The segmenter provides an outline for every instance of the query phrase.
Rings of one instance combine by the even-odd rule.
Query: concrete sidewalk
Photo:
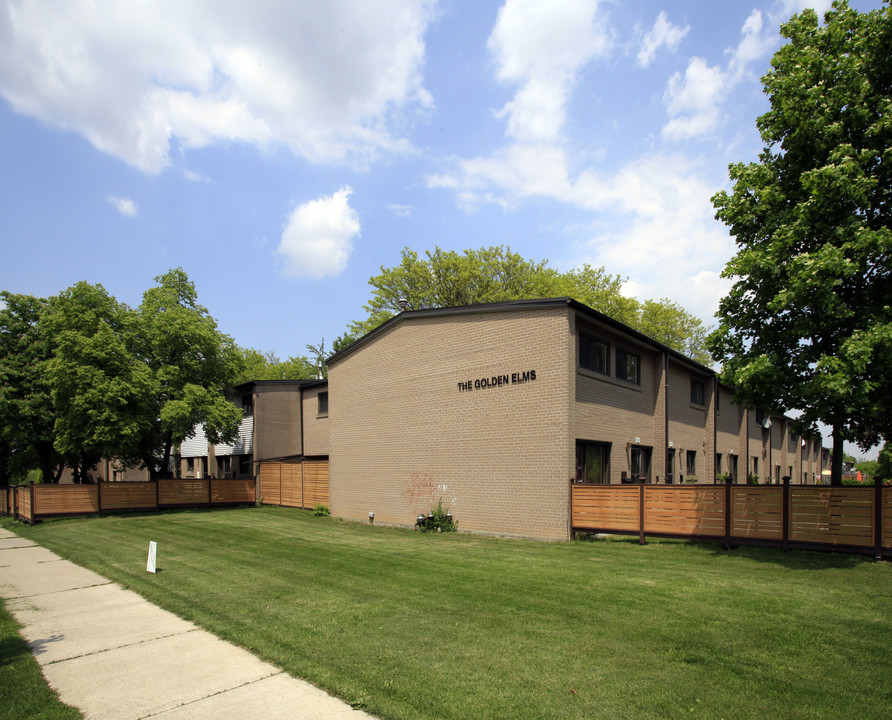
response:
[[[98,575],[61,558],[42,547],[0,528],[0,594],[12,615],[23,626],[22,635],[29,644],[48,681],[63,702],[78,708],[88,720],[156,718],[160,720],[239,719],[361,720],[372,717],[354,709],[308,683],[296,679],[277,668],[183,620]]]

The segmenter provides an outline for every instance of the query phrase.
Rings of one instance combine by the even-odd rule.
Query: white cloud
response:
[[[129,198],[110,195],[107,198],[107,202],[111,205],[121,214],[127,217],[135,217],[138,213],[137,205]]]
[[[192,182],[210,182],[209,178],[205,176],[200,173],[184,168],[182,171],[184,177]]]
[[[720,68],[708,65],[704,59],[696,57],[690,60],[684,74],[676,73],[670,78],[664,97],[670,119],[661,132],[664,136],[674,140],[685,139],[709,133],[717,127],[720,117],[719,107],[728,91],[728,77]]]
[[[669,22],[666,12],[661,10],[651,30],[646,33],[642,41],[641,46],[636,58],[638,66],[643,68],[649,66],[654,59],[658,50],[664,46],[670,50],[675,50],[690,30],[689,25],[682,28]]]
[[[353,248],[353,239],[359,236],[361,228],[358,214],[349,206],[348,197],[353,191],[348,185],[329,196],[320,198],[300,205],[291,212],[276,252],[284,256],[285,264],[284,271],[286,275],[321,277],[337,275],[344,270]]]
[[[716,65],[710,66],[705,59],[696,56],[690,60],[684,74],[676,73],[670,78],[663,98],[669,119],[662,131],[662,135],[671,140],[685,140],[714,133],[722,121],[722,105],[737,86],[744,80],[756,80],[751,75],[751,66],[769,56],[781,44],[775,15],[771,16],[770,22],[766,22],[760,10],[753,10],[747,18],[741,30],[741,38],[737,46],[726,50],[727,66],[723,68]]]
[[[399,135],[407,116],[431,108],[431,97],[422,85],[423,35],[432,17],[432,0],[331,0],[322,4],[311,0],[278,0],[257,4],[221,3],[210,0],[160,0],[150,3],[79,0],[9,0],[0,16],[0,91],[16,111],[85,135],[94,146],[152,175],[169,166],[171,144],[193,148],[224,141],[246,142],[262,148],[279,144],[314,162],[351,162],[359,165],[381,153],[404,150],[408,144]]]
[[[579,72],[594,58],[606,54],[611,45],[611,37],[599,13],[599,0],[555,0],[545,3],[534,0],[507,0],[499,11],[497,21],[487,44],[496,63],[498,81],[519,87],[513,98],[499,112],[499,116],[508,118],[507,135],[521,141],[541,142],[555,140],[564,124],[566,102]]]
[[[397,216],[402,218],[406,218],[411,217],[413,211],[413,207],[411,206],[393,203],[391,203],[388,207]]]

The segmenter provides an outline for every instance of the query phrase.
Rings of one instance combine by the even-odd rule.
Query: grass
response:
[[[60,702],[56,693],[49,688],[29,647],[19,633],[19,626],[0,601],[0,719],[19,720],[26,718],[30,720],[73,720],[82,718],[81,714],[75,709]]]
[[[556,544],[488,538],[463,534],[432,534],[347,523],[286,508],[251,508],[59,520],[14,530],[134,590],[154,602],[383,718],[886,718],[892,705],[890,675],[892,565],[853,556],[747,548],[725,551],[718,545],[654,541],[643,547],[632,539]],[[144,572],[149,540],[158,541],[158,575]]]

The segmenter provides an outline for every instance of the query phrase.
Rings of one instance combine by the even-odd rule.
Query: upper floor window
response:
[[[328,415],[328,391],[318,393],[318,415]]]
[[[618,349],[616,352],[616,378],[627,381],[631,383],[640,384],[640,356]]]
[[[243,396],[241,400],[243,409],[246,417],[248,417],[253,415],[254,408],[253,403],[253,395],[248,394]]]
[[[691,403],[696,405],[703,406],[705,405],[705,389],[703,381],[691,379]]]
[[[579,365],[584,368],[608,375],[610,371],[609,364],[609,347],[608,343],[597,339],[585,333],[580,333],[579,338]]]

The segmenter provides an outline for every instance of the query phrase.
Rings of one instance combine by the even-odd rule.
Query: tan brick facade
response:
[[[734,404],[731,391],[720,386],[710,370],[573,301],[558,299],[404,313],[329,360],[330,417],[317,419],[314,400],[304,397],[304,418],[320,420],[318,440],[329,430],[331,510],[338,517],[366,522],[408,525],[441,500],[452,512],[462,530],[563,540],[569,537],[569,486],[597,469],[597,482],[679,482],[692,475],[702,484],[736,468],[736,482],[745,482],[755,457],[762,481],[793,472],[794,483],[805,471],[787,420],[773,418],[769,428],[756,422],[756,413]],[[310,431],[305,424],[305,442],[309,451]]]

